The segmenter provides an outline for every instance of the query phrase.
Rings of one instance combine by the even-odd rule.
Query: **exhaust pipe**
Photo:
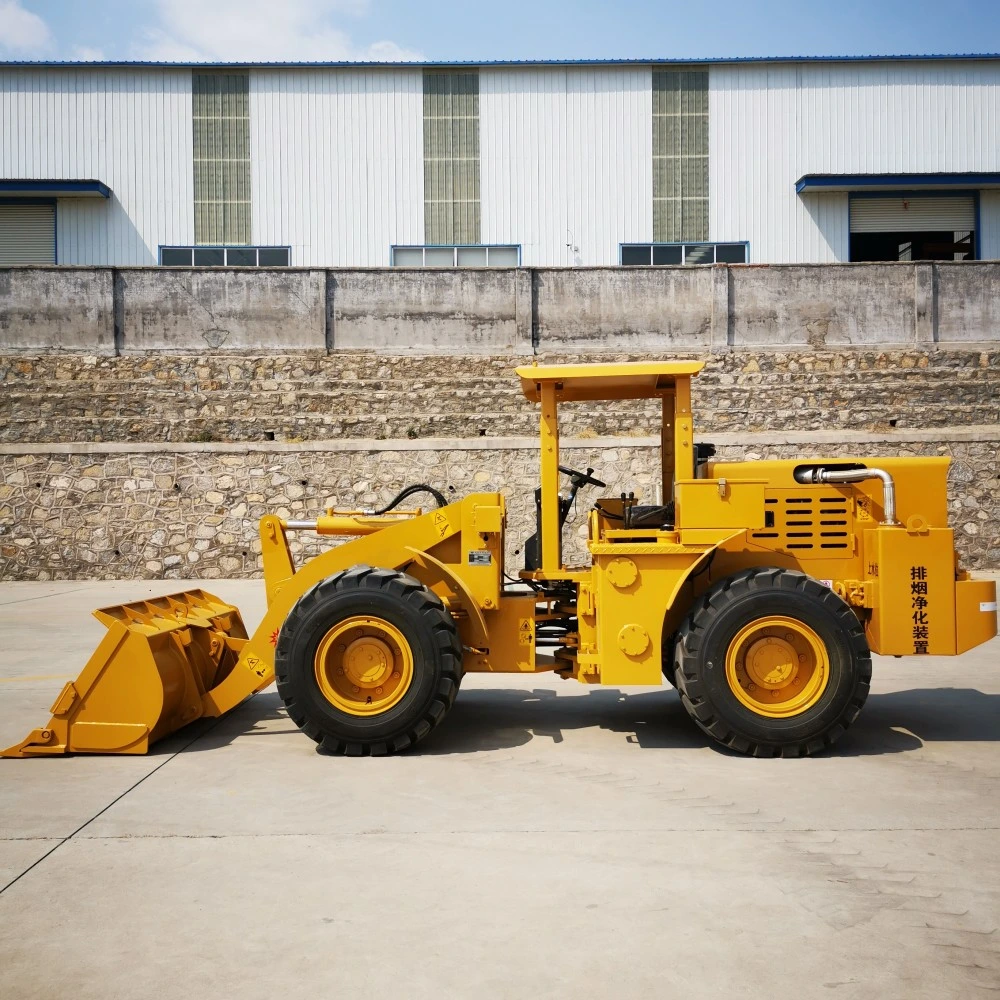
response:
[[[900,522],[896,518],[895,484],[891,474],[881,469],[873,468],[838,470],[813,467],[795,471],[795,481],[806,484],[840,484],[855,483],[872,479],[880,479],[883,484],[883,504],[884,516],[880,524],[884,526],[899,526]]]

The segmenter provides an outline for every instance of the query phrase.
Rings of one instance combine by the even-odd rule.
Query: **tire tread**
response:
[[[289,613],[281,628],[275,654],[275,675],[278,692],[284,702],[290,719],[327,754],[348,756],[382,756],[412,747],[442,721],[454,703],[462,678],[462,647],[454,621],[439,597],[414,578],[402,572],[361,565],[357,565],[320,581],[304,593]],[[323,731],[317,723],[307,718],[297,703],[290,681],[289,646],[301,620],[315,605],[338,593],[353,590],[376,590],[386,592],[406,603],[426,625],[437,646],[442,666],[442,673],[433,697],[418,719],[406,728],[407,732],[388,738],[382,736],[370,740],[342,739]]]
[[[678,631],[675,646],[674,676],[681,701],[692,720],[713,739],[738,752],[758,757],[801,757],[825,751],[839,739],[859,714],[868,696],[872,669],[870,653],[863,627],[849,606],[827,587],[800,571],[769,567],[744,570],[720,582],[697,600]],[[706,629],[734,600],[743,595],[766,590],[798,592],[824,605],[835,617],[847,635],[858,666],[858,678],[850,700],[841,711],[839,718],[818,737],[783,743],[748,738],[716,714],[703,692],[697,657]]]

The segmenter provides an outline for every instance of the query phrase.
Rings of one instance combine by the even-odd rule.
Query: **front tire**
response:
[[[394,753],[414,745],[440,723],[453,703],[462,677],[462,650],[454,620],[435,593],[406,573],[357,565],[316,584],[299,599],[282,625],[275,653],[275,673],[278,691],[293,722],[327,752],[356,756]]]
[[[676,684],[686,710],[701,729],[728,748],[757,756],[797,757],[822,751],[834,743],[857,717],[867,697],[871,676],[871,661],[864,630],[850,607],[828,588],[800,572],[774,568],[757,568],[738,573],[713,586],[696,604],[678,632],[674,660]]]

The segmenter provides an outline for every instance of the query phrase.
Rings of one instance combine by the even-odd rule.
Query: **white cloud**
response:
[[[212,0],[156,0],[158,24],[147,31],[137,47],[136,54],[142,58],[167,61],[279,61],[420,60],[420,54],[406,49],[389,40],[381,40],[367,46],[357,46],[337,22],[346,17],[367,14],[369,0]]]
[[[24,8],[18,0],[0,0],[0,49],[20,54],[34,54],[44,51],[50,47],[52,39],[48,26],[40,17]]]

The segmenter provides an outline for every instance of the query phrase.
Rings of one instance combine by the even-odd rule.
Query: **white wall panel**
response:
[[[652,119],[651,70],[647,67],[591,68],[540,67],[528,69],[483,69],[480,76],[480,103],[482,238],[485,243],[521,243],[523,264],[574,265],[618,264],[618,243],[652,240]]]
[[[1000,62],[883,62],[870,63],[734,64],[710,68],[710,238],[722,241],[749,240],[751,262],[847,260],[849,244],[847,194],[795,194],[794,182],[806,173],[1000,172]],[[651,73],[649,66],[484,67],[480,75],[482,241],[522,244],[524,264],[616,264],[619,243],[652,240]],[[420,67],[251,70],[253,240],[263,244],[290,244],[295,265],[386,265],[391,244],[423,243],[422,76]],[[193,242],[191,72],[187,68],[0,68],[0,178],[99,179],[113,189],[112,201],[61,199],[57,211],[58,260],[63,263],[154,263],[159,245]],[[982,194],[981,245],[983,254],[1000,259],[1000,194]]]
[[[1000,143],[996,142],[1000,118],[1000,65],[994,62],[950,64],[900,61],[879,63],[718,65],[710,69],[710,235],[713,240],[749,240],[752,262],[827,261],[848,259],[847,195],[795,194],[794,183],[807,173],[894,173],[1000,171]]]
[[[95,68],[39,69],[0,69],[0,120],[4,131],[0,149],[0,177],[11,179],[97,179],[108,185],[114,194],[110,200],[60,199],[57,208],[57,260],[69,264],[153,264],[160,244],[191,242],[193,237],[192,176],[191,77],[190,70],[126,70]]]
[[[560,266],[568,262],[567,210],[566,75],[563,68],[480,70],[481,237],[485,243],[522,244],[522,263],[527,266],[544,263]]]
[[[1000,260],[1000,191],[982,191],[980,198],[980,254],[983,259]]]
[[[291,246],[294,266],[329,265],[387,266],[391,244],[423,243],[422,74],[420,68],[342,70],[252,70],[250,106],[254,243]]]

